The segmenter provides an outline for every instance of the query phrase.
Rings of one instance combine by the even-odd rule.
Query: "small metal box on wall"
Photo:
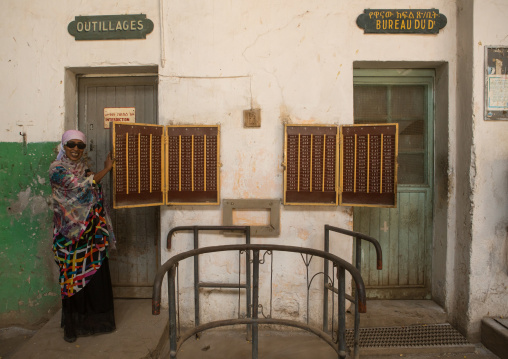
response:
[[[285,125],[284,150],[284,205],[335,205],[395,207],[397,202],[397,150],[398,124],[383,124],[381,125],[355,125],[341,126],[339,135],[339,127],[332,125]]]
[[[202,204],[215,205],[219,204],[219,161],[220,135],[219,126],[166,126],[142,124],[126,124],[114,123],[113,130],[113,152],[116,160],[113,171],[113,208],[121,208],[177,204]]]

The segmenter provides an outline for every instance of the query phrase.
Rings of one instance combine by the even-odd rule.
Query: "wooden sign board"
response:
[[[150,206],[168,204],[219,204],[219,126],[163,126],[144,124],[123,124],[114,122],[113,127],[113,152],[116,160],[113,171],[113,178],[114,208]]]

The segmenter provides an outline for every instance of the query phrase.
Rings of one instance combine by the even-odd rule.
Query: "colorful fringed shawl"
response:
[[[110,241],[114,241],[113,234],[108,227],[108,221],[104,206],[101,186],[93,183],[93,175],[86,177],[85,173],[86,167],[83,161],[73,162],[65,156],[60,160],[55,161],[51,164],[49,174],[53,193],[54,231],[53,250],[55,254],[55,260],[60,268],[61,298],[69,297],[83,289],[108,255],[107,251]]]

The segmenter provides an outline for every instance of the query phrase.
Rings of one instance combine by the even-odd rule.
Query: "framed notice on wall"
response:
[[[485,46],[485,120],[508,120],[508,47],[494,46]]]
[[[113,152],[116,160],[113,171],[113,208],[119,208],[177,204],[219,204],[219,126],[164,126],[144,124],[127,124],[113,123]]]
[[[354,125],[337,127],[332,125],[286,125],[284,144],[284,205],[337,205],[395,207],[397,202],[397,166],[398,124],[381,124],[379,125]]]

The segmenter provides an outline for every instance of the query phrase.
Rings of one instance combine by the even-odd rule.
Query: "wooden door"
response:
[[[362,273],[367,289],[367,294],[370,298],[389,299],[429,299],[431,294],[431,260],[430,253],[432,237],[433,153],[433,70],[407,70],[403,71],[387,70],[355,70],[354,85],[354,116],[356,124],[375,123],[398,123],[399,127],[397,208],[358,207],[354,208],[354,230],[374,237],[379,240],[383,253],[383,271],[376,270],[375,249],[368,245],[362,247]]]
[[[117,241],[116,250],[110,251],[110,266],[114,296],[118,298],[151,298],[153,281],[160,261],[159,251],[160,225],[159,216],[160,210],[159,206],[151,207],[118,209],[112,210],[112,176],[108,175],[103,181],[105,196],[108,200],[113,227]],[[140,123],[157,124],[157,77],[117,77],[103,78],[83,78],[79,80],[79,94],[78,121],[79,129],[86,134],[88,143],[87,150],[94,170],[101,170],[107,155],[112,149],[111,129],[106,129],[104,123],[104,108],[135,108],[135,122]]]

